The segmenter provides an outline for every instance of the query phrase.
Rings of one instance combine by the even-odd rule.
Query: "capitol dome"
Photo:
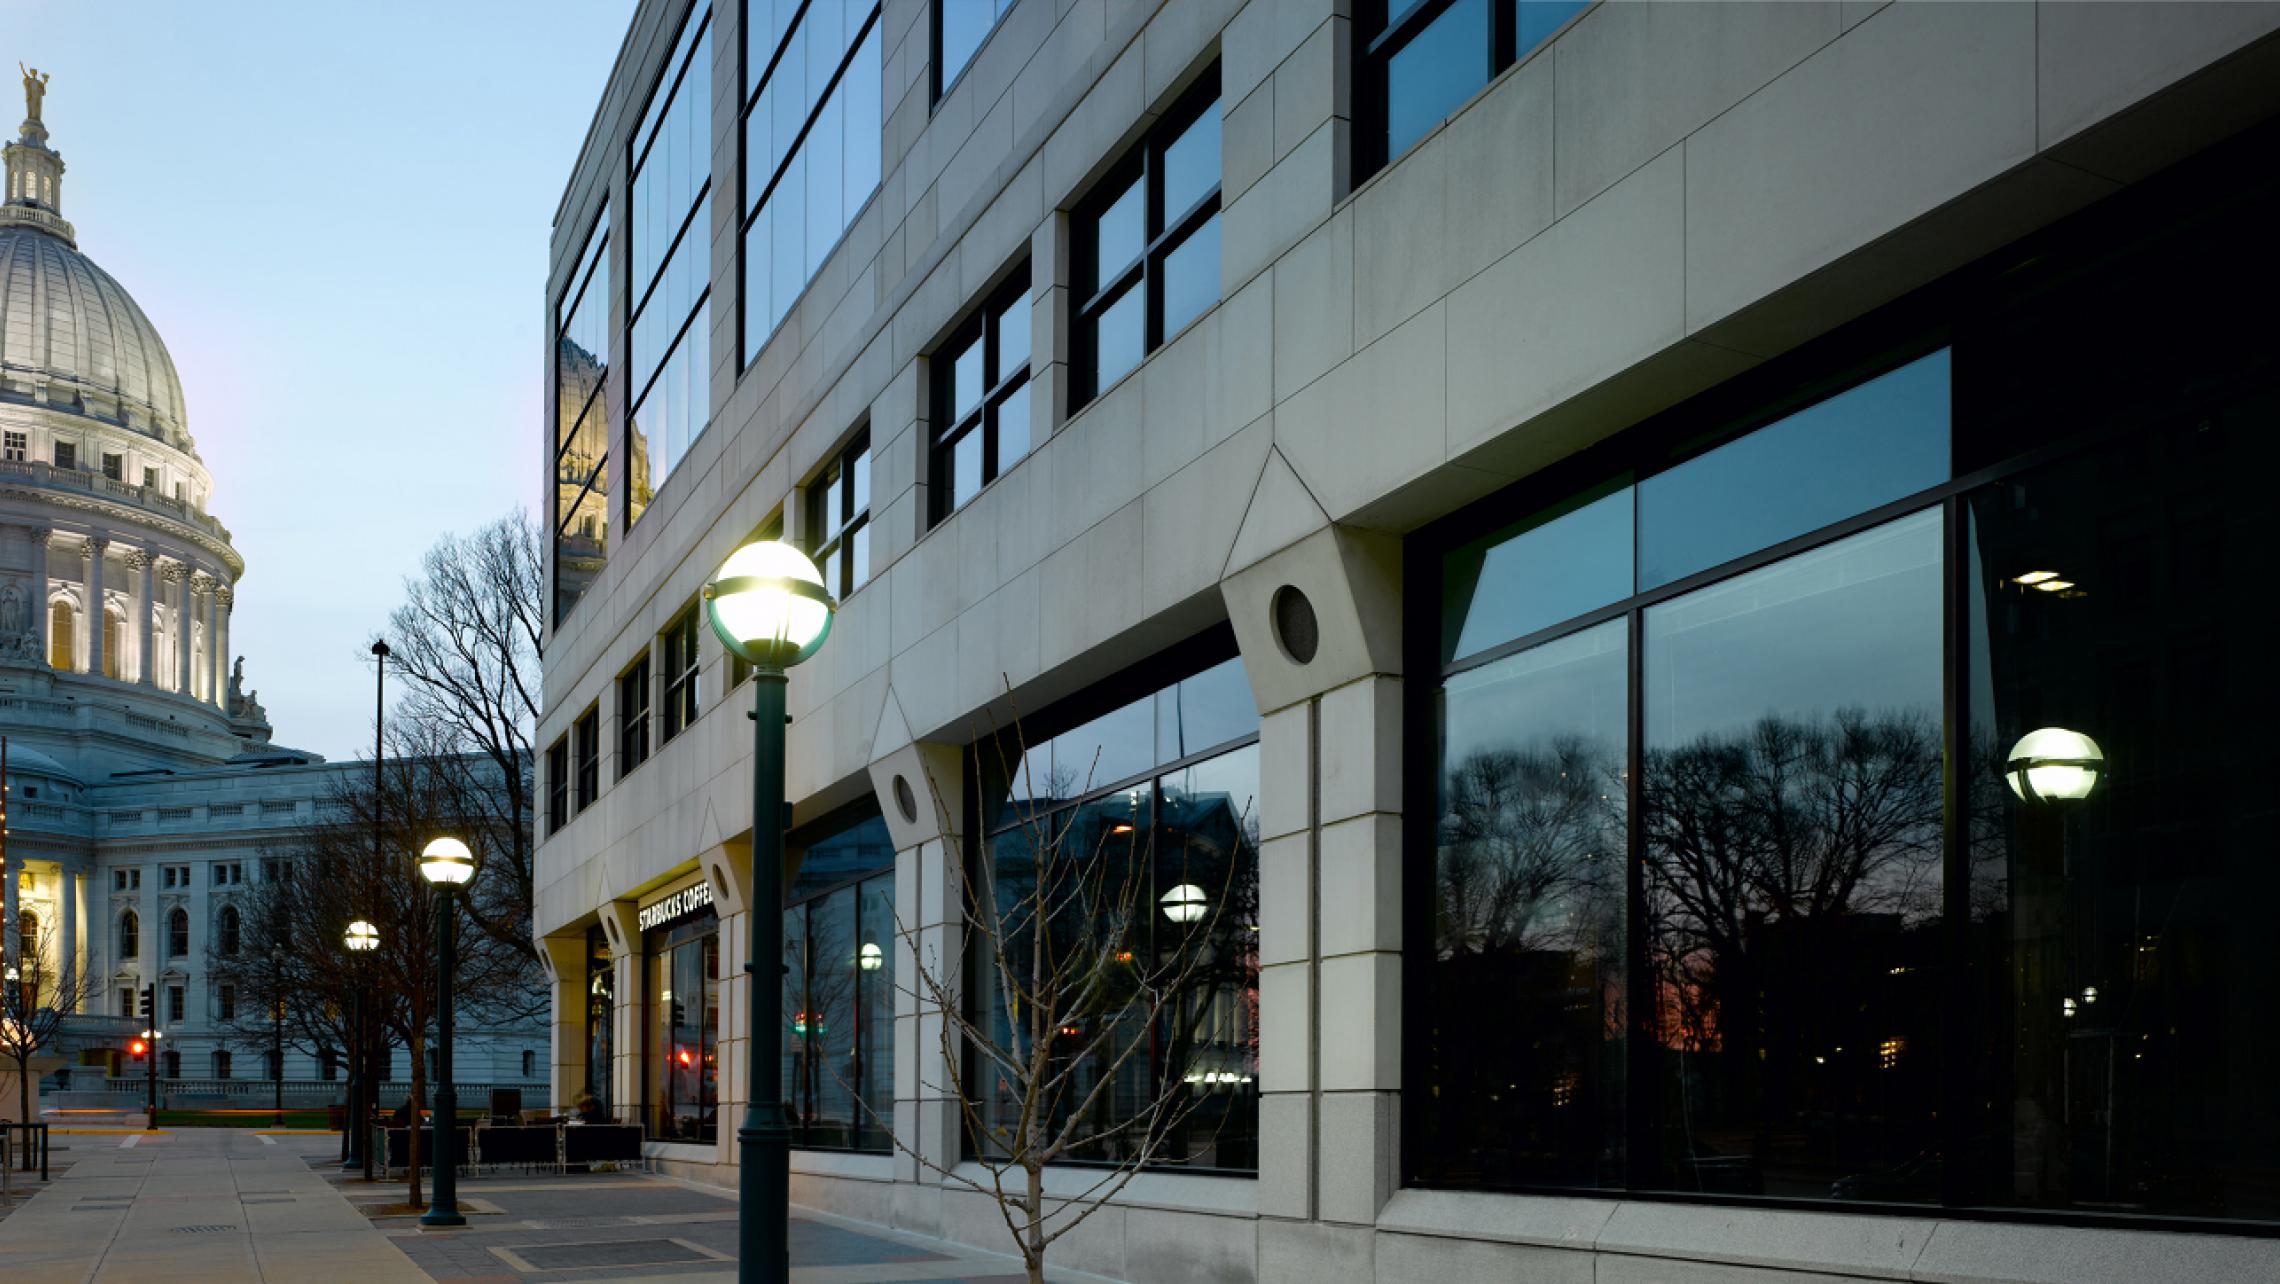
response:
[[[45,407],[117,424],[188,450],[182,390],[172,359],[151,321],[118,281],[78,250],[73,227],[61,215],[62,157],[50,147],[35,105],[18,138],[6,144],[6,190],[0,193],[0,399],[37,402]]]
[[[0,211],[0,386],[8,397],[42,399],[50,409],[72,410],[177,442],[184,434],[183,394],[172,359],[150,319],[117,281],[56,231]]]

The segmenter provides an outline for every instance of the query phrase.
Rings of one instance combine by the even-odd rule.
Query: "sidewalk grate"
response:
[[[669,1238],[584,1243],[515,1246],[512,1252],[538,1270],[558,1270],[600,1267],[656,1265],[717,1260],[694,1248]]]
[[[172,1233],[212,1233],[231,1232],[239,1229],[233,1224],[197,1224],[169,1228]]]
[[[278,1204],[297,1202],[293,1197],[270,1197],[266,1198],[250,1197],[241,1197],[241,1203],[245,1205],[255,1205]]]

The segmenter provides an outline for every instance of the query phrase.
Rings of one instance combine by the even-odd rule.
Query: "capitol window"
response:
[[[60,671],[71,671],[75,666],[75,649],[74,645],[75,617],[74,607],[69,601],[59,600],[52,604],[50,614],[50,666]]]
[[[122,960],[138,958],[139,949],[139,920],[137,915],[131,910],[123,914],[120,920],[119,935],[119,955]]]
[[[122,456],[104,452],[101,456],[101,471],[107,479],[115,481],[123,480],[124,465]]]
[[[4,438],[4,446],[0,446],[0,451],[8,461],[22,461],[26,458],[28,442],[26,433],[17,431],[6,431]]]
[[[60,469],[76,470],[76,445],[70,442],[57,442],[54,446],[54,466]]]
[[[169,912],[168,921],[167,953],[169,958],[179,958],[189,954],[189,919],[185,909],[178,907]]]

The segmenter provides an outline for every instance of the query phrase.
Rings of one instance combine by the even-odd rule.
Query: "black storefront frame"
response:
[[[716,938],[714,973],[709,979],[722,1003],[727,979],[720,974],[720,954],[717,943],[723,925],[716,905],[711,900],[674,921],[640,932],[636,984],[640,992],[641,1050],[641,1098],[635,1109],[649,1139],[696,1145],[715,1145],[720,1137],[719,1098],[721,1086],[716,1062],[714,1076],[714,1137],[686,1139],[669,1136],[664,1132],[672,1107],[658,1098],[657,1067],[667,1057],[660,1031],[671,1028],[669,1010],[661,1012],[656,987],[651,982],[651,966],[669,971],[673,957],[683,946],[700,945],[706,937]],[[722,1034],[718,1020],[711,1025],[711,1049],[717,1057]]]
[[[2054,276],[2087,274],[2153,245],[2204,211],[2255,195],[2270,158],[2280,150],[2280,124],[2217,147],[2140,188],[2119,194],[1612,437],[1410,535],[1404,545],[1403,650],[1431,680],[1407,683],[1402,698],[1404,796],[1419,801],[1402,815],[1404,928],[1402,1096],[1412,1102],[1424,1093],[1426,972],[1412,960],[1434,940],[1432,885],[1441,789],[1436,699],[1447,678],[1614,620],[1626,621],[1626,868],[1623,1186],[1437,1183],[1419,1176],[1423,1129],[1402,1129],[1399,1186],[1422,1189],[2038,1225],[2211,1234],[2280,1241],[2280,1222],[1970,1203],[1963,1164],[1943,1163],[1940,1201],[1915,1203],[1702,1193],[1655,1188],[1648,1141],[1661,1136],[1660,1080],[1653,1072],[1650,985],[1644,932],[1644,615],[1651,607],[1910,515],[1938,511],[1941,524],[1941,823],[1943,1014],[1937,1134],[1942,1155],[1963,1154],[1969,1130],[1970,1079],[1963,1050],[1976,1046],[1980,1028],[1970,951],[1968,817],[1963,750],[1969,741],[1969,497],[1982,488],[2146,431],[2137,421],[2055,436],[1981,467],[1956,471],[1974,432],[1972,389],[1993,385],[2011,276],[2059,260]],[[1949,480],[1817,529],[1445,663],[1441,603],[1445,557],[1461,546],[1591,492],[1639,483],[1943,347],[1951,351]],[[1635,589],[1639,512],[1631,516]]]
[[[855,1070],[846,1085],[852,1107],[850,1122],[857,1137],[865,1127],[876,1127],[886,1135],[887,1146],[834,1145],[813,1140],[808,1126],[799,1121],[796,1112],[791,1116],[792,1145],[797,1150],[854,1154],[892,1154],[895,1149],[891,1099],[886,1119],[879,1119],[862,1097],[861,1088],[867,1068],[863,1050],[867,1020],[859,988],[851,1003],[854,1038]],[[803,949],[812,949],[813,934],[811,912],[818,903],[845,890],[854,892],[854,920],[856,935],[861,937],[863,885],[885,878],[891,885],[897,871],[892,863],[848,876],[830,884],[801,893],[800,898],[784,905],[785,917],[796,913],[806,919],[800,939]],[[891,1093],[894,1052],[895,1019],[890,1008],[887,1024],[888,1039],[886,1055]],[[834,819],[851,813],[878,814],[875,810],[861,803],[841,810],[810,829],[830,827]],[[889,938],[896,937],[900,931],[890,924]],[[787,961],[784,981],[793,979]]]

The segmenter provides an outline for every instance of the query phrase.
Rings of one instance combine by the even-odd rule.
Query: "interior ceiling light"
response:
[[[2054,571],[2039,570],[2030,572],[2014,577],[2013,582],[2021,585],[2030,586],[2038,585],[2058,578],[2059,573]]]
[[[2074,582],[2061,579],[2051,579],[2036,583],[2032,586],[2039,591],[2050,593],[2060,592],[2074,588]]]

